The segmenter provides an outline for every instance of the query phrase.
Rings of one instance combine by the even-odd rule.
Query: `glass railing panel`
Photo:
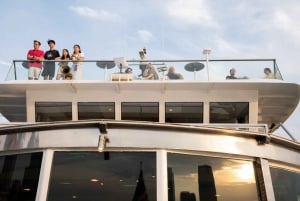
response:
[[[270,61],[248,60],[250,61],[213,61],[209,62],[209,74],[210,80],[224,80],[230,73],[230,69],[234,68],[236,70],[236,74],[235,76],[239,79],[262,79],[265,77],[264,70],[266,68],[270,68],[274,73],[274,64],[272,60]]]
[[[229,74],[230,69],[235,68],[236,72],[235,76],[239,79],[265,79],[264,69],[269,68],[274,76],[274,79],[282,79],[282,77],[278,67],[274,59],[246,60],[195,60],[189,59],[191,60],[149,60],[145,61],[137,60],[128,60],[127,63],[132,70],[132,80],[145,80],[142,75],[141,64],[151,63],[158,75],[158,80],[166,79],[166,76],[170,67],[174,67],[176,72],[181,74],[185,81],[224,81]],[[75,64],[74,62],[70,61],[68,63],[74,80],[88,80],[107,81],[111,81],[114,75],[124,75],[127,68],[126,66],[121,69],[119,64],[117,64],[112,60],[87,60],[83,61],[80,61],[79,70],[73,71]],[[28,80],[28,61],[24,60],[15,60],[12,65],[8,73],[6,80]],[[51,62],[55,62],[55,74],[53,80],[56,80],[56,76],[61,70],[59,65],[61,61],[49,61]],[[78,75],[80,70],[82,70],[82,76]],[[40,74],[39,80],[43,80],[43,78]],[[45,64],[48,61],[44,61]]]

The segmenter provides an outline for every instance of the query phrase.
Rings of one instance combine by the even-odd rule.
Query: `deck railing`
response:
[[[264,70],[266,68],[270,68],[274,76],[273,78],[282,80],[283,79],[278,67],[275,59],[239,59],[215,60],[181,59],[183,60],[128,60],[123,63],[123,61],[110,60],[88,60],[80,61],[80,66],[82,69],[82,75],[79,79],[84,80],[111,81],[114,76],[120,74],[124,75],[125,71],[128,67],[132,68],[133,72],[132,76],[134,80],[143,80],[141,66],[150,63],[154,66],[159,76],[159,80],[166,79],[166,75],[170,66],[175,67],[177,73],[179,73],[184,77],[183,81],[224,81],[231,68],[236,68],[236,77],[239,79],[262,79],[265,77]],[[28,80],[28,66],[30,61],[25,60],[14,60],[6,77],[6,80]],[[55,74],[53,80],[56,80],[56,74],[60,71],[59,67],[60,61],[43,61],[41,65],[45,65],[48,62],[55,62]],[[73,61],[66,61],[68,66],[71,68],[71,73],[75,73],[72,70],[74,66]],[[38,80],[44,80],[41,75]],[[73,79],[78,79],[74,76]]]

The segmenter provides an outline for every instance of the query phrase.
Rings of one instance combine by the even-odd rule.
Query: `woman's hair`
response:
[[[68,49],[63,49],[62,52],[61,60],[62,59],[71,58],[69,53]],[[65,50],[67,52],[67,56],[65,58],[65,55],[63,53]]]
[[[79,53],[81,53],[81,50],[80,45],[76,44],[72,47],[75,48],[73,47],[78,47],[79,49]],[[73,53],[75,53],[74,51]]]
[[[270,68],[266,67],[265,69],[264,67],[264,72],[266,72],[266,71],[271,73],[272,72]]]

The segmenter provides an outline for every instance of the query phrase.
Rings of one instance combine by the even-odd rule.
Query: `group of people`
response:
[[[60,68],[57,71],[56,78],[57,80],[64,79],[82,79],[82,66],[80,61],[84,61],[84,55],[81,51],[80,45],[76,44],[73,47],[73,52],[71,56],[68,49],[63,49],[61,55],[60,55],[59,51],[55,49],[55,41],[51,39],[47,41],[50,49],[45,52],[40,49],[41,43],[40,41],[34,40],[33,45],[33,49],[30,49],[27,54],[27,60],[29,60],[28,69],[28,80],[38,80],[41,73],[45,81],[46,80],[52,80],[55,75],[55,66],[57,60]],[[158,74],[155,67],[150,63],[141,62],[140,68],[142,71],[141,75],[141,79],[148,80],[158,80],[159,78]],[[179,73],[177,73],[174,67],[170,66],[166,75],[163,79],[168,79],[172,80],[179,79],[183,79],[183,76]],[[230,75],[226,76],[226,79],[242,79],[237,77],[236,76],[236,69],[231,67],[230,71]],[[274,74],[272,72],[270,68],[264,68],[265,78],[270,79],[274,78]],[[146,49],[144,48],[140,53],[141,60],[145,60]],[[133,73],[132,67],[131,69],[130,67],[126,69],[125,73]],[[72,61],[72,67],[69,67],[69,60]],[[248,77],[243,77],[244,80]]]
[[[155,67],[150,63],[147,63],[146,60],[146,55],[147,53],[146,48],[144,48],[138,52],[141,60],[140,65],[141,74],[139,75],[140,79],[147,80],[158,80],[159,78],[158,74]],[[176,72],[175,68],[172,66],[170,66],[168,70],[168,71],[167,75],[162,78],[165,79],[173,79],[171,80],[180,79],[184,79],[182,75],[181,74]],[[126,70],[130,71],[128,72],[131,73],[132,73],[133,70],[130,68]]]
[[[139,79],[146,80],[159,80],[159,77],[155,67],[150,63],[148,63],[145,67],[141,74]],[[168,73],[161,79],[166,79],[166,80],[170,79],[171,80],[180,79],[184,79],[182,75],[181,74],[176,72],[175,68],[172,66],[171,65],[168,69]],[[132,74],[133,72],[132,67],[131,69],[130,67],[126,69],[125,73],[127,73]],[[133,79],[137,79],[139,78],[135,78]]]
[[[247,77],[244,77],[240,78],[236,77],[236,70],[235,68],[231,68],[230,70],[230,74],[227,76],[226,77],[227,81],[229,79],[247,79]],[[273,73],[272,72],[270,68],[266,67],[265,69],[264,67],[264,74],[265,74],[264,78],[267,79],[273,79],[275,78]]]
[[[84,60],[84,55],[81,51],[81,47],[77,44],[73,46],[73,52],[71,56],[68,49],[63,49],[61,55],[60,55],[59,51],[55,49],[55,41],[51,39],[47,41],[50,49],[45,52],[40,49],[41,42],[37,40],[34,40],[33,45],[34,47],[28,51],[27,56],[27,60],[29,60],[28,67],[29,68],[28,73],[28,80],[38,80],[41,73],[45,81],[46,80],[52,80],[55,75],[55,67],[56,61],[60,61],[59,64],[59,68],[56,75],[56,80],[65,79],[82,79],[82,66],[80,61]],[[72,67],[68,67],[69,61],[72,61]]]

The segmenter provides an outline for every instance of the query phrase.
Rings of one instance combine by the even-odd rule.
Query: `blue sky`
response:
[[[298,58],[300,51],[300,0],[294,0],[283,1],[279,0],[215,0],[211,1],[197,0],[112,0],[108,1],[100,0],[28,0],[24,1],[16,0],[1,0],[0,7],[0,38],[1,42],[0,61],[1,79],[6,74],[13,59],[25,59],[28,49],[32,48],[32,41],[36,39],[42,42],[42,49],[48,49],[46,41],[50,38],[56,40],[56,47],[59,51],[63,48],[72,49],[73,44],[80,44],[87,59],[110,59],[121,55],[126,57],[139,59],[137,51],[146,46],[148,52],[147,59],[184,59],[195,58],[204,59],[202,51],[206,47],[212,48],[211,59],[265,58],[275,58],[285,80],[298,83],[300,75]],[[300,128],[298,124],[300,115],[300,108],[285,125],[290,132],[300,140]]]

